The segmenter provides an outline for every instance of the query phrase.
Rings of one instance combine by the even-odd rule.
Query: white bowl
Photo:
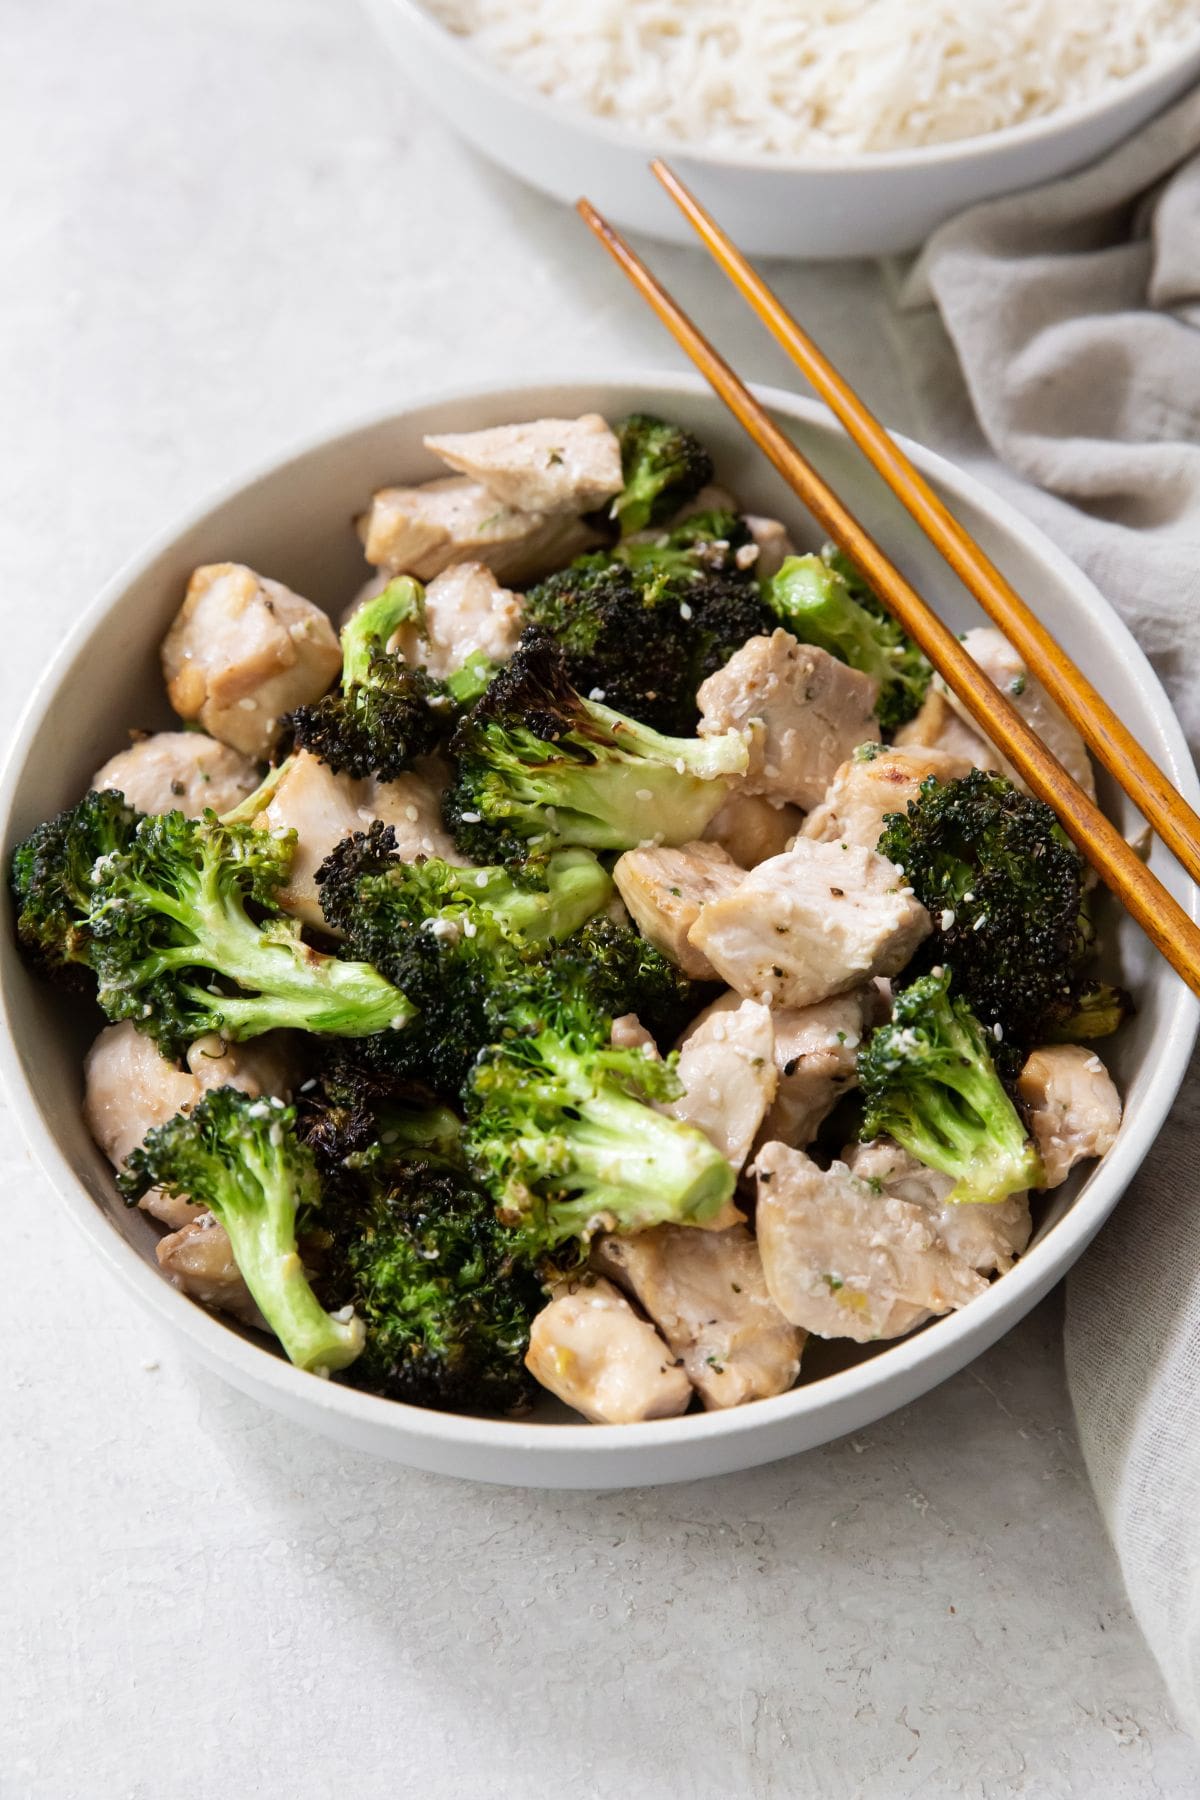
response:
[[[0,1062],[17,1116],[36,1157],[94,1251],[204,1362],[248,1394],[355,1447],[435,1471],[530,1486],[607,1487],[687,1479],[753,1466],[864,1426],[958,1370],[1022,1316],[1067,1271],[1112,1208],[1151,1145],[1183,1076],[1197,1026],[1197,1005],[1134,927],[1113,909],[1104,922],[1140,1011],[1111,1049],[1128,1116],[1114,1150],[1086,1178],[1055,1193],[1025,1258],[970,1306],[889,1347],[809,1346],[806,1383],[790,1394],[737,1409],[624,1427],[590,1427],[553,1405],[523,1422],[438,1414],[382,1400],[294,1370],[261,1339],[213,1317],[169,1286],[153,1260],[157,1230],[142,1212],[125,1208],[80,1116],[82,1055],[99,1018],[31,978],[3,929],[0,986],[6,1024]],[[755,510],[786,517],[800,541],[820,541],[803,510],[696,377],[650,375],[442,396],[326,439],[229,490],[158,542],[115,578],[83,618],[31,697],[3,776],[0,805],[6,847],[79,794],[131,725],[167,725],[157,648],[195,564],[240,559],[286,582],[337,614],[365,573],[351,519],[375,487],[436,472],[421,436],[548,414],[655,409],[692,427],[712,446],[720,476]],[[1035,598],[1048,623],[1189,800],[1200,792],[1180,728],[1148,663],[1127,630],[1084,576],[1015,511],[931,452],[909,445],[914,460],[1021,589]],[[821,407],[776,389],[759,392],[839,491],[953,624],[966,626],[973,611],[955,581]],[[1193,911],[1197,893],[1156,845],[1151,866]],[[1103,799],[1124,830],[1135,827],[1133,812],[1109,790]]]
[[[652,155],[665,156],[749,254],[808,259],[885,255],[914,249],[943,221],[979,201],[1046,182],[1092,162],[1151,118],[1200,79],[1200,36],[1095,99],[989,135],[924,148],[842,157],[793,157],[708,152],[628,130],[549,99],[491,63],[426,13],[417,0],[365,0],[410,82],[482,153],[534,186],[569,204],[584,194],[617,225],[675,243],[694,243],[690,228],[646,168]]]

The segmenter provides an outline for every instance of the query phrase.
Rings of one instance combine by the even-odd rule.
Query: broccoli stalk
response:
[[[376,969],[315,951],[304,943],[299,926],[280,911],[275,895],[289,876],[295,836],[276,837],[244,825],[224,825],[210,812],[197,821],[177,812],[138,818],[116,795],[90,795],[18,848],[13,863],[21,937],[42,961],[85,962],[98,979],[98,1001],[111,1020],[130,1019],[172,1057],[209,1031],[237,1041],[282,1027],[353,1038],[402,1027],[414,1016],[410,1002]]]
[[[798,640],[815,645],[880,682],[875,711],[882,729],[893,730],[915,714],[925,696],[931,676],[930,664],[901,628],[877,603],[869,608],[853,591],[839,569],[815,555],[789,557],[765,588],[765,598],[782,623]]]
[[[403,658],[386,650],[390,639],[403,624],[414,623],[420,631],[425,617],[422,586],[409,577],[399,577],[356,610],[342,631],[343,669],[339,690],[297,710],[289,717],[297,746],[307,749],[335,769],[361,778],[371,776],[392,781],[437,744],[443,728],[429,700],[441,690],[423,668],[406,664]]]
[[[297,1239],[321,1201],[320,1185],[313,1156],[295,1135],[295,1110],[272,1098],[252,1098],[230,1086],[208,1093],[189,1114],[181,1114],[153,1130],[128,1159],[118,1184],[131,1202],[155,1186],[205,1205],[227,1232],[235,1261],[256,1304],[292,1363],[305,1370],[327,1373],[347,1367],[361,1353],[365,1336],[363,1322],[348,1311],[333,1317],[319,1303],[301,1261]]]
[[[532,841],[624,850],[649,840],[681,845],[699,837],[728,794],[728,779],[747,770],[749,752],[736,731],[704,739],[668,738],[604,706],[582,698],[568,680],[561,652],[547,638],[527,635],[512,660],[458,727],[451,742],[458,773],[443,802],[444,816],[462,852],[481,861],[519,859]]]
[[[918,979],[895,996],[892,1020],[875,1031],[858,1056],[858,1078],[866,1106],[862,1137],[890,1136],[923,1163],[956,1179],[948,1198],[951,1202],[992,1203],[1042,1184],[1044,1176],[1039,1156],[997,1073],[983,1029],[963,999],[950,995],[951,973],[943,970]]]
[[[712,480],[713,466],[708,452],[689,431],[651,415],[631,414],[615,427],[621,450],[623,486],[611,505],[611,516],[619,522],[622,537],[667,519]]]

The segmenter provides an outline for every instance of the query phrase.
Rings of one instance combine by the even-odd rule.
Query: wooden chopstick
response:
[[[1095,804],[1077,784],[890,560],[615,229],[583,198],[577,210],[733,414],[829,536],[852,559],[976,721],[1036,794],[1051,806],[1078,847],[1156,947],[1196,995],[1200,995],[1200,930]]]
[[[655,159],[650,168],[680,208],[716,262],[838,418],[850,436],[1074,726],[1098,761],[1112,775],[1194,880],[1200,881],[1200,818],[970,534],[936,494],[897,443],[707,211],[666,163]]]

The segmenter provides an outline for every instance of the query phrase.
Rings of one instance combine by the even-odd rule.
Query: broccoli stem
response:
[[[343,656],[342,692],[348,694],[354,686],[369,685],[373,660],[385,649],[393,635],[403,624],[415,622],[422,633],[424,629],[424,592],[421,584],[411,577],[403,576],[393,580],[378,594],[362,604],[344,627],[341,636]]]

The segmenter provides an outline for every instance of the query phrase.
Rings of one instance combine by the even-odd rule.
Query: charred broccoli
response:
[[[279,910],[275,894],[288,880],[294,841],[241,825],[223,825],[211,812],[196,820],[175,812],[136,819],[117,797],[90,795],[18,848],[13,867],[24,934],[42,960],[85,961],[97,978],[99,1003],[111,1020],[129,1019],[154,1037],[169,1058],[209,1031],[236,1041],[282,1027],[353,1038],[401,1027],[414,1009],[389,981],[368,965],[316,952],[304,943],[298,925]],[[100,843],[115,844],[96,857],[85,880],[86,865]]]
[[[406,664],[401,656],[387,652],[388,643],[402,624],[423,622],[423,591],[417,581],[401,576],[358,608],[342,630],[343,666],[340,689],[290,714],[296,746],[309,750],[334,769],[359,777],[375,776],[393,781],[418,757],[434,749],[443,729],[437,713],[428,702],[441,690],[423,668]]]
[[[933,919],[935,932],[923,952],[927,960],[947,964],[954,972],[956,990],[987,1027],[999,1026],[1008,1056],[1043,1039],[1055,1014],[1070,1001],[1093,935],[1085,913],[1085,865],[1046,804],[1019,791],[1001,774],[974,770],[962,779],[941,783],[929,776],[905,815],[889,815],[878,843],[879,852],[898,865]]]
[[[986,1034],[964,999],[950,993],[951,973],[946,969],[915,980],[895,996],[892,1020],[877,1029],[857,1056],[858,1078],[866,1108],[861,1136],[868,1140],[886,1134],[922,1162],[955,1178],[948,1200],[953,1202],[994,1203],[1043,1183],[1041,1161],[995,1068]]]
[[[302,1085],[296,1098],[297,1128],[323,1173],[336,1174],[348,1169],[373,1170],[416,1155],[432,1160],[461,1164],[461,1122],[457,1115],[407,1079],[365,1064],[344,1041],[326,1045],[319,1072]]]
[[[640,413],[630,415],[614,427],[621,447],[623,486],[611,505],[611,516],[618,521],[622,537],[663,522],[713,479],[713,466],[708,451],[689,431],[654,416]]]
[[[295,1133],[295,1110],[272,1098],[252,1098],[230,1086],[208,1093],[189,1114],[181,1114],[153,1130],[128,1159],[118,1184],[131,1203],[155,1186],[205,1205],[226,1230],[235,1261],[257,1306],[294,1365],[327,1373],[347,1367],[362,1351],[364,1325],[347,1306],[332,1317],[319,1303],[302,1263],[297,1240],[320,1207],[321,1189],[314,1158]]]
[[[385,1170],[341,1187],[321,1287],[329,1303],[352,1307],[365,1326],[366,1344],[349,1377],[352,1384],[406,1403],[452,1410],[520,1411],[528,1405],[532,1384],[524,1366],[530,1320],[542,1300],[518,1236],[498,1221],[492,1197],[463,1170],[417,1157],[399,1160]]]
[[[444,818],[462,853],[481,861],[509,860],[526,855],[531,845],[577,844],[597,849],[627,849],[650,839],[677,845],[698,837],[727,796],[727,778],[745,772],[749,757],[743,737],[734,732],[704,739],[666,737],[602,705],[585,699],[570,685],[561,651],[546,637],[524,639],[512,660],[458,727],[450,745],[457,774],[443,801]]]
[[[705,573],[727,575],[749,585],[754,583],[754,564],[757,559],[753,537],[743,517],[730,509],[714,508],[693,513],[660,534],[623,539],[612,549],[612,556],[640,574],[683,575],[697,583]]]
[[[765,588],[765,597],[777,617],[798,640],[818,646],[854,668],[875,678],[880,684],[875,710],[882,730],[894,730],[917,712],[927,692],[932,671],[924,656],[858,578],[853,588],[844,575],[845,560],[811,555],[789,557]]]

